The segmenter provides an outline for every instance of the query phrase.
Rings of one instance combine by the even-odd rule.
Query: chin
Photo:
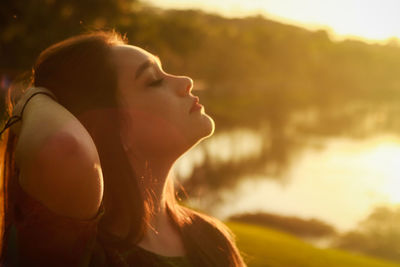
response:
[[[190,148],[196,145],[204,139],[205,139],[213,135],[215,129],[215,125],[214,121],[211,117],[206,114],[202,114],[202,118],[201,121],[196,123],[196,127],[194,128],[193,126],[192,131],[192,133],[189,135],[193,136],[189,139],[187,139],[187,143],[186,144],[187,148],[185,150]],[[193,132],[194,129],[195,132]]]
[[[214,132],[215,128],[215,123],[213,119],[208,115],[205,115],[206,119],[207,119],[206,134],[204,137],[205,138],[212,136]]]
[[[215,128],[215,123],[213,119],[208,115],[207,114],[203,114],[203,116],[202,120],[200,124],[200,129],[198,129],[197,136],[197,142],[198,142],[213,135]]]

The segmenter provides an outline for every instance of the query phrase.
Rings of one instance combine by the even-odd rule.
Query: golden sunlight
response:
[[[382,177],[376,177],[382,180],[377,184],[381,185],[377,189],[377,190],[388,197],[388,202],[393,204],[400,203],[400,144],[396,143],[386,143],[377,147],[376,147],[368,152],[366,152],[363,163],[370,168],[378,170],[382,173]]]
[[[326,29],[330,31],[335,39],[341,39],[349,37],[359,39],[366,41],[383,41],[395,37],[400,38],[400,20],[397,14],[400,7],[400,2],[396,0],[372,0],[368,1],[356,0],[341,0],[331,1],[309,0],[298,1],[296,0],[231,0],[222,1],[204,0],[189,0],[185,1],[175,0],[142,0],[162,8],[174,8],[179,9],[196,8],[230,17],[240,17],[258,14],[262,14],[271,19],[311,29]]]

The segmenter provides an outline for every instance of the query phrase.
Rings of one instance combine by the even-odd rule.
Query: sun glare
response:
[[[379,171],[382,175],[381,177],[377,177],[377,179],[381,179],[380,183],[380,187],[376,190],[383,194],[388,198],[388,202],[395,204],[400,202],[400,145],[397,143],[388,143],[386,144],[380,145],[369,152],[365,153],[365,159],[364,164],[375,169]]]

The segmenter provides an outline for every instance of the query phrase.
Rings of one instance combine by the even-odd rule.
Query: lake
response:
[[[358,222],[363,219],[378,205],[389,205],[400,204],[400,138],[396,136],[387,134],[382,134],[378,136],[362,139],[340,138],[313,138],[313,145],[306,146],[292,156],[291,162],[281,177],[255,176],[245,176],[234,189],[222,190],[220,194],[222,201],[216,203],[206,195],[190,200],[190,205],[203,210],[220,219],[225,219],[234,214],[250,212],[266,212],[299,217],[307,219],[314,218],[322,220],[334,226],[338,231],[346,231],[355,228]],[[240,129],[228,133],[216,134],[188,152],[176,163],[175,172],[186,178],[191,172],[194,165],[200,164],[204,158],[204,151],[208,150],[213,156],[216,161],[232,159],[239,160],[253,153],[258,153],[263,138],[255,131],[244,129]]]

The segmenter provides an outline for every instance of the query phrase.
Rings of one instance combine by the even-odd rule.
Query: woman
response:
[[[14,115],[22,114],[22,119],[11,126],[3,135],[4,148],[5,214],[5,231],[3,241],[3,259],[6,264],[37,266],[245,266],[228,229],[218,220],[180,205],[176,202],[173,181],[169,174],[174,163],[180,156],[200,141],[213,133],[214,123],[191,93],[193,82],[189,77],[171,75],[162,70],[160,60],[150,53],[138,47],[128,45],[125,39],[115,32],[98,31],[73,37],[50,47],[41,53],[34,66],[32,76],[32,88],[25,93],[13,109],[9,99],[8,104]]]

